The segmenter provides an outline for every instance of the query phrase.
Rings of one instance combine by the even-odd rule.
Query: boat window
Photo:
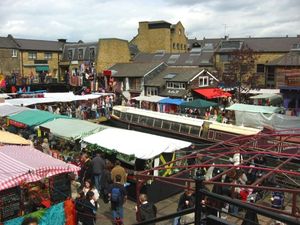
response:
[[[201,127],[192,126],[190,130],[190,134],[195,136],[199,136],[200,128]]]
[[[113,115],[117,116],[115,117],[120,117],[120,113],[121,115],[120,111],[114,110]]]
[[[163,123],[162,128],[165,129],[169,130],[170,128],[171,122],[165,121],[163,121]]]
[[[134,123],[138,123],[138,120],[139,116],[135,114],[133,114],[132,117],[132,122]]]
[[[131,118],[132,114],[128,114],[127,112],[126,116],[126,120],[130,122],[131,120]]]
[[[190,129],[190,126],[186,125],[181,124],[183,125],[181,125],[180,133],[184,133],[188,134]]]
[[[147,118],[147,122],[146,123],[147,125],[152,127],[153,125],[153,121],[155,120],[151,118]]]
[[[120,120],[125,120],[126,116],[126,113],[121,113],[120,118],[122,119]]]
[[[173,122],[171,125],[171,130],[174,131],[179,132],[180,124],[176,123]]]
[[[159,119],[155,119],[154,123],[154,127],[159,128],[161,128],[162,122],[163,121]]]
[[[139,123],[142,125],[146,124],[146,120],[147,118],[143,116],[140,116]]]

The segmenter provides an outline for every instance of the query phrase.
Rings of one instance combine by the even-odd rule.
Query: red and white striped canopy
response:
[[[17,186],[23,183],[35,182],[44,178],[63,173],[72,172],[77,172],[80,168],[62,161],[54,158],[37,150],[32,147],[28,146],[23,146],[5,145],[0,147],[0,191],[6,189]]]

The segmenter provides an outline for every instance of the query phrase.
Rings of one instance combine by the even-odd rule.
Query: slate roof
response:
[[[154,69],[162,64],[161,62],[157,62],[155,63],[118,63],[113,66],[110,68],[108,69],[110,70],[117,71],[111,76],[116,77],[142,77]]]
[[[65,44],[63,50],[62,61],[68,61],[70,60],[68,57],[68,52],[69,50],[73,50],[73,56],[71,60],[77,60],[88,61],[90,60],[90,48],[94,48],[95,54],[93,61],[96,57],[98,48],[98,42],[92,42],[84,43],[83,42],[79,43]],[[78,59],[78,55],[79,49],[83,49],[83,57],[82,59]]]
[[[300,38],[298,37],[251,37],[247,38],[229,38],[228,40],[224,40],[223,39],[219,46],[220,47],[222,42],[227,42],[225,41],[232,42],[237,42],[239,41],[246,45],[254,51],[257,52],[289,52],[292,48],[294,44],[300,43]],[[223,50],[219,48],[217,51],[222,52]]]
[[[16,49],[20,48],[19,47],[11,38],[7,37],[0,37],[0,48]]]
[[[156,86],[160,87],[166,84],[167,81],[182,82],[187,82],[189,81],[195,76],[203,70],[202,68],[196,68],[178,67],[167,67],[167,68],[152,78],[153,79],[147,80],[145,82],[145,86]],[[164,78],[169,74],[172,74],[177,75],[172,78],[168,79]]]
[[[272,66],[300,66],[300,51],[292,51],[268,63],[267,64],[267,65]]]
[[[191,49],[197,47],[199,44],[202,49],[203,46],[204,48],[206,44],[211,44],[213,45],[213,49],[216,49],[219,45],[219,44],[222,39],[220,38],[205,38],[201,40],[196,38],[194,39],[188,39],[188,45],[189,49]]]
[[[49,51],[60,52],[62,51],[63,43],[58,41],[37,40],[29,39],[21,39],[15,38],[16,42],[20,45],[20,49],[23,50],[43,51]]]
[[[164,62],[169,65],[172,66],[205,66],[210,67],[208,66],[213,66],[213,56],[214,52],[212,51],[200,51],[202,52],[198,52],[176,53],[138,53],[134,59],[135,60],[132,61],[141,63],[160,62]],[[175,57],[178,56],[178,59],[174,58],[172,61],[172,57]]]

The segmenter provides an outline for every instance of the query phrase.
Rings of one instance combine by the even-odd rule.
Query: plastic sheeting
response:
[[[9,104],[3,103],[5,104],[0,104],[0,117],[4,117],[14,114],[27,110],[31,110],[25,107],[21,107],[15,106]]]
[[[289,116],[273,113],[275,114],[267,114],[252,112],[235,111],[236,123],[236,125],[247,126],[261,129],[264,127],[269,127],[278,130],[283,129],[287,129],[300,128],[300,117]]]

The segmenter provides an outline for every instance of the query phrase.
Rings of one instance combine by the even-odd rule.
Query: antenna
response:
[[[230,27],[226,24],[223,24],[224,28],[224,37],[227,36],[227,28]]]

